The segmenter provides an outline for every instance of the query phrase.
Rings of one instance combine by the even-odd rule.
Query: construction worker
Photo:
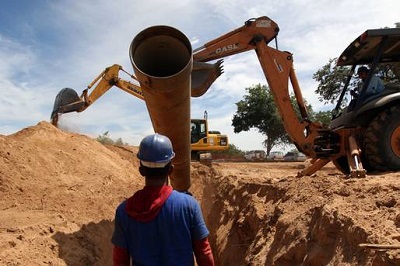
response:
[[[140,161],[139,173],[145,177],[145,186],[119,205],[116,210],[114,231],[112,236],[113,250],[113,265],[130,265],[130,259],[133,265],[194,265],[194,256],[199,266],[208,265],[214,265],[214,259],[208,239],[209,232],[205,224],[198,202],[189,194],[173,190],[168,181],[168,176],[173,172],[173,166],[171,161],[175,155],[171,142],[168,137],[156,133],[146,137],[141,141],[137,156]]]
[[[371,79],[368,85],[365,95],[366,95],[365,98],[378,94],[384,89],[384,85],[382,81],[378,76],[374,75],[372,75]],[[365,82],[367,77],[370,70],[366,67],[364,66],[362,66],[358,68],[357,72],[358,76],[362,81],[363,83]]]

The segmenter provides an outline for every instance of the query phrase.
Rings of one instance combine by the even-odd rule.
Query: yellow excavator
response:
[[[228,149],[228,139],[227,135],[222,135],[219,131],[215,131],[209,130],[207,120],[208,122],[208,114],[205,110],[203,119],[191,119],[191,155],[192,159],[196,160],[200,160],[202,154],[206,153],[204,157],[212,158],[211,151],[222,151]]]
[[[246,21],[244,25],[205,44],[194,51],[187,37],[177,29],[167,26],[156,26],[148,28],[139,33],[132,41],[129,52],[136,79],[140,85],[155,131],[167,135],[171,139],[178,158],[174,158],[174,164],[178,166],[175,175],[171,177],[172,186],[178,190],[187,190],[190,186],[190,126],[190,96],[197,97],[203,95],[222,72],[221,63],[222,58],[251,50],[255,51],[282,119],[286,131],[298,150],[312,159],[310,165],[302,171],[299,175],[311,175],[331,161],[344,174],[356,177],[365,177],[366,170],[373,171],[400,170],[400,119],[397,114],[400,110],[400,94],[398,85],[388,85],[379,97],[371,98],[364,105],[365,93],[374,71],[368,76],[354,108],[341,110],[341,102],[347,91],[356,66],[370,64],[372,71],[381,63],[398,63],[400,59],[400,29],[387,29],[367,30],[353,41],[339,57],[338,66],[352,66],[329,127],[324,127],[319,123],[311,121],[307,112],[301,90],[293,67],[293,56],[290,52],[277,50],[277,38],[280,27],[271,19],[264,16]],[[293,91],[301,117],[299,118],[290,100],[289,85]],[[276,48],[268,46],[274,39]],[[219,60],[213,64],[206,62]]]
[[[85,110],[110,89],[114,86],[144,101],[144,96],[142,91],[140,85],[134,83],[120,78],[118,73],[121,71],[127,74],[135,81],[136,77],[124,70],[119,64],[114,64],[103,71],[95,78],[79,96],[76,91],[70,88],[64,88],[57,94],[51,116],[51,123],[58,128],[58,119],[61,114],[72,112],[81,112]],[[211,131],[208,127],[208,120],[207,111],[204,111],[204,119],[191,119],[190,125],[191,147],[191,158],[197,160],[200,158],[200,154],[205,153],[209,153],[213,151],[221,151],[229,149],[228,140],[228,136],[217,131]]]

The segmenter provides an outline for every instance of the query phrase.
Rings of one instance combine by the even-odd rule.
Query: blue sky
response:
[[[49,119],[56,94],[64,87],[74,88],[79,93],[105,68],[116,63],[122,65],[128,72],[133,73],[128,51],[131,41],[142,30],[153,25],[167,25],[177,28],[187,36],[195,48],[242,25],[248,19],[267,15],[279,25],[279,49],[294,53],[294,64],[305,99],[317,110],[333,108],[321,104],[314,92],[317,85],[312,78],[313,74],[331,58],[339,56],[349,43],[368,28],[393,27],[395,22],[400,22],[400,1],[396,0],[331,1],[234,0],[189,0],[173,1],[151,0],[96,0],[78,1],[56,0],[1,0],[0,7],[0,135],[7,135]],[[261,149],[264,137],[255,130],[234,134],[231,121],[236,109],[235,103],[242,99],[246,88],[259,83],[267,84],[254,50],[227,58],[224,63],[224,73],[203,97],[192,99],[192,118],[201,118],[205,109],[208,113],[210,128],[229,135],[230,141],[242,150]],[[62,115],[60,122],[65,129],[95,137],[109,130],[113,139],[121,138],[132,145],[137,145],[143,137],[153,131],[144,102],[114,87],[84,112]],[[121,78],[130,79],[122,74]]]

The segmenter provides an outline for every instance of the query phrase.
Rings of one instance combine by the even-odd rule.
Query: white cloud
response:
[[[266,15],[277,22],[280,28],[279,49],[294,52],[294,63],[304,97],[317,109],[322,107],[314,92],[316,85],[311,75],[331,58],[337,57],[352,40],[366,29],[390,26],[399,21],[400,2],[396,0],[384,0],[379,3],[371,0],[359,1],[324,1],[299,0],[295,1],[217,0],[184,0],[177,2],[132,0],[110,1],[62,1],[42,1],[39,9],[29,12],[21,0],[18,14],[0,27],[0,119],[0,134],[8,134],[49,118],[55,95],[64,87],[74,88],[79,93],[105,68],[115,63],[122,65],[128,72],[133,73],[128,50],[133,37],[143,29],[156,25],[167,25],[175,27],[187,35],[194,48],[243,25],[247,19]],[[260,148],[263,136],[254,130],[234,135],[231,120],[236,110],[235,102],[241,100],[245,92],[245,88],[259,83],[267,84],[254,50],[243,54],[226,58],[224,65],[225,72],[202,98],[192,99],[192,117],[202,117],[205,109],[209,114],[211,127],[228,134],[232,143],[245,150]],[[85,111],[79,114],[68,114],[80,132],[94,136],[110,131],[112,138],[122,137],[124,141],[138,144],[143,136],[152,132],[151,125],[144,103],[114,87]],[[7,3],[1,7],[7,9]]]

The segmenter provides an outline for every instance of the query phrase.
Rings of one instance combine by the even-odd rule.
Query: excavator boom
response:
[[[82,93],[79,97],[77,92],[70,88],[64,88],[57,94],[51,116],[51,123],[56,126],[58,125],[58,120],[59,114],[73,112],[82,112],[103,95],[112,87],[115,86],[128,93],[140,99],[144,99],[143,93],[140,86],[131,82],[119,78],[119,72],[122,71],[126,73],[135,80],[136,78],[124,70],[120,65],[114,64],[103,71],[92,81]],[[96,87],[91,91],[91,90],[94,85]]]
[[[262,41],[267,44],[278,36],[279,29],[278,25],[272,20],[265,16],[255,19],[251,19],[245,22],[245,25],[219,37],[194,50],[193,57],[195,61],[206,62],[255,49],[256,43]]]
[[[365,171],[362,166],[360,156],[361,152],[357,144],[352,140],[360,131],[353,128],[335,131],[325,128],[319,123],[312,122],[309,117],[298,81],[293,66],[293,57],[291,53],[273,48],[267,45],[276,38],[279,31],[279,27],[274,21],[267,17],[263,16],[255,19],[251,19],[245,22],[243,26],[208,42],[199,48],[194,50],[193,59],[196,61],[206,62],[252,50],[256,52],[260,65],[269,85],[270,90],[273,96],[284,125],[285,129],[292,141],[300,151],[312,158],[312,165],[302,171],[301,175],[311,175],[329,162],[337,160],[339,158],[347,158],[348,164],[350,168],[351,175],[356,176],[365,176]],[[290,100],[289,83],[295,96],[301,117],[299,118]],[[352,143],[352,151],[349,150],[350,142]]]
[[[293,66],[293,56],[288,52],[282,52],[267,45],[276,38],[279,31],[279,27],[274,21],[267,17],[263,16],[255,19],[251,19],[245,22],[244,26],[234,30],[205,44],[201,47],[195,50],[193,56],[194,60],[205,62],[212,60],[219,59],[251,50],[255,50],[261,66],[275,100],[286,130],[298,149],[310,157],[314,158],[318,157],[313,147],[313,143],[321,126],[310,121]],[[300,122],[298,118],[297,114],[290,101],[289,82],[291,83],[302,118]]]

